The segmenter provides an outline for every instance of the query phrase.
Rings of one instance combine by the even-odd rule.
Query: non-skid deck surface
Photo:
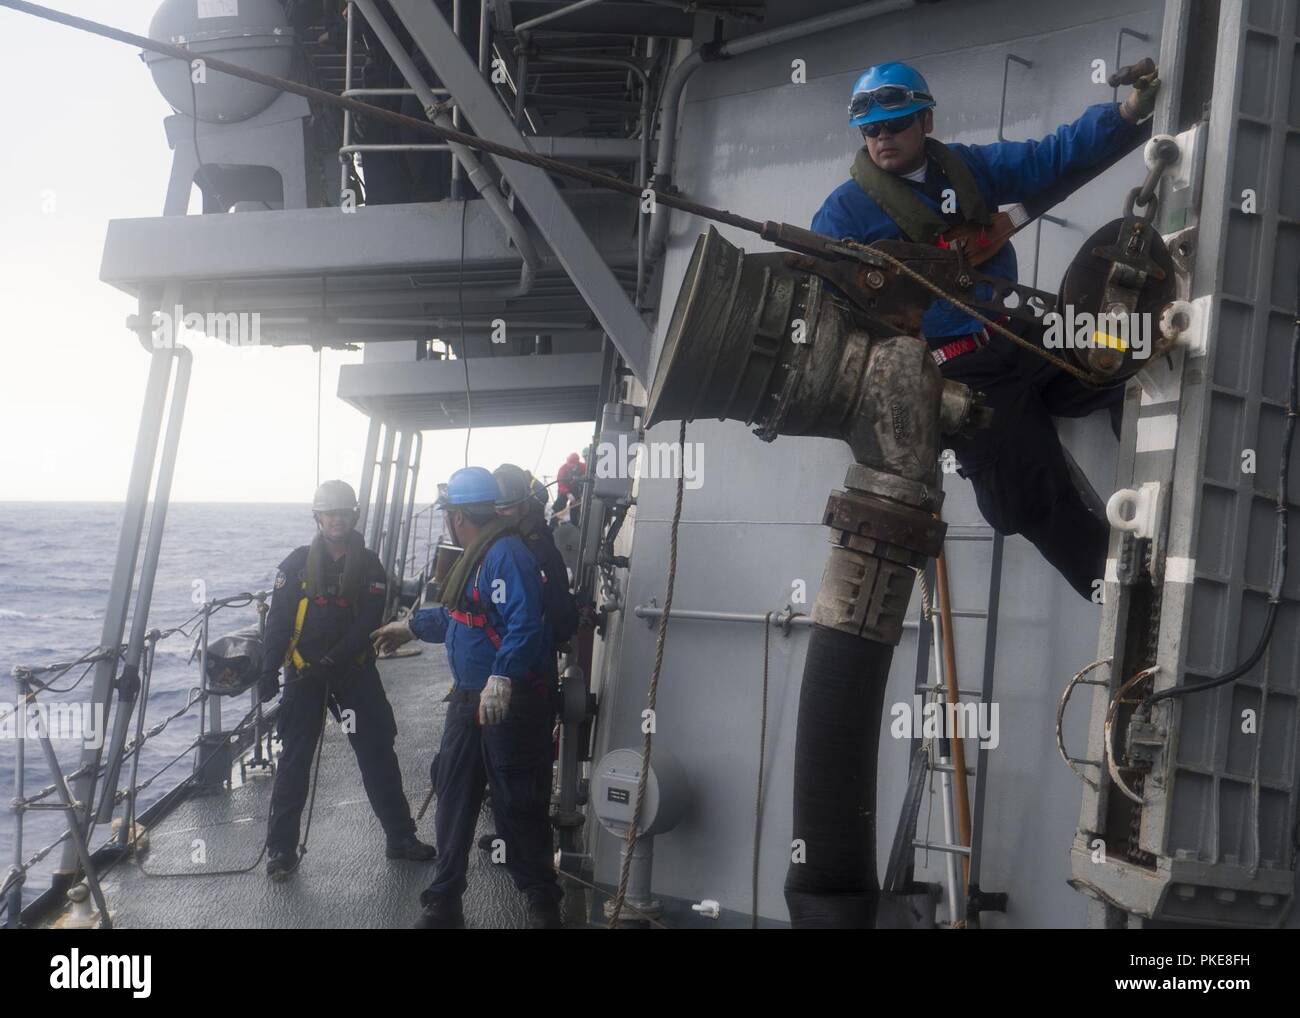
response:
[[[233,876],[203,876],[204,871],[243,868],[257,856],[263,842],[272,779],[251,776],[243,786],[186,800],[150,833],[150,848],[139,860],[148,872],[195,874],[181,878],[156,878],[144,874],[134,858],[118,864],[105,877],[104,888],[115,926],[125,928],[409,928],[421,912],[417,894],[429,882],[434,864],[388,860],[384,855],[384,834],[367,801],[356,762],[345,735],[331,718],[325,731],[314,812],[304,859],[296,875],[280,885],[267,880],[264,861],[250,873]],[[380,672],[397,720],[397,748],[406,794],[414,816],[429,791],[429,764],[441,736],[451,678],[442,647],[427,647],[417,656],[381,661]],[[505,872],[476,847],[470,850],[469,886],[464,903],[467,926],[481,928],[526,926],[525,903]],[[418,823],[420,839],[433,843],[433,803]],[[480,834],[493,829],[486,809],[480,819]]]

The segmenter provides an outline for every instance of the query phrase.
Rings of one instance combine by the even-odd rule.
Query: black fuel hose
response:
[[[785,884],[785,899],[794,928],[873,928],[879,892],[876,855],[876,810],[877,756],[885,690],[894,647],[815,624],[811,630],[801,689],[795,751],[792,860]]]

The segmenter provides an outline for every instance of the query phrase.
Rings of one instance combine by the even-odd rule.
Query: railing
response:
[[[440,521],[435,535],[435,523],[441,511],[433,503],[416,512],[411,520],[410,532],[414,537],[410,550],[409,561],[421,564],[419,575],[422,584],[426,583],[433,573],[437,545],[442,535],[442,529]],[[409,557],[404,555],[402,563],[402,573],[405,575]]]
[[[77,842],[86,878],[101,908],[101,925],[109,925],[96,877],[89,860],[89,845],[96,821],[92,808],[94,793],[101,779],[116,785],[115,776],[129,759],[132,773],[127,786],[101,795],[100,811],[110,817],[118,805],[127,803],[122,825],[115,837],[117,850],[128,851],[136,824],[138,796],[187,755],[198,749],[199,755],[188,781],[201,774],[211,778],[214,750],[225,748],[253,724],[254,765],[270,760],[270,731],[256,685],[250,691],[251,709],[230,732],[221,733],[220,709],[207,710],[209,698],[223,695],[208,690],[207,671],[209,626],[212,616],[226,609],[257,604],[259,635],[264,636],[270,591],[258,591],[207,601],[181,625],[164,630],[155,629],[147,633],[137,694],[122,693],[117,710],[133,711],[138,702],[134,738],[96,767],[88,764],[64,775],[50,745],[48,727],[39,710],[33,718],[54,781],[28,796],[25,789],[28,707],[39,704],[38,693],[67,693],[77,688],[98,662],[124,658],[128,643],[113,649],[100,647],[72,661],[40,666],[17,665],[11,670],[19,693],[13,710],[0,716],[1,724],[17,715],[14,792],[11,808],[15,818],[13,861],[0,885],[0,909],[10,927],[20,923],[23,889],[29,871],[70,838]],[[178,634],[197,640],[190,661],[199,658],[201,683],[191,689],[184,705],[147,729],[145,723],[157,646],[162,641]],[[138,779],[142,748],[198,704],[199,708],[199,736],[146,779]],[[23,859],[24,814],[33,810],[64,810],[69,828],[55,840]],[[69,783],[94,773],[87,803],[76,803],[69,790]],[[55,689],[53,682],[81,667],[81,675],[70,685]],[[101,735],[112,729],[105,715]],[[262,736],[268,741],[263,757]],[[48,801],[57,794],[62,802]]]
[[[447,143],[354,143],[352,139],[352,115],[346,109],[343,114],[342,143],[338,153],[340,164],[340,205],[344,201],[350,181],[355,175],[355,156],[367,152],[444,152],[452,150]],[[346,25],[345,40],[345,83],[342,95],[349,98],[418,96],[416,90],[410,87],[380,88],[354,87],[353,70],[355,51],[355,17],[360,15],[354,3],[348,3],[345,12]],[[480,6],[479,35],[479,71],[486,76],[488,64],[488,3],[482,2]],[[450,197],[460,197],[462,169],[458,160],[452,159],[450,174]],[[452,27],[457,37],[461,35],[461,0],[453,0]],[[460,131],[462,125],[459,107],[454,104],[450,107],[453,127]],[[429,89],[434,95],[450,97],[449,90],[443,86]]]

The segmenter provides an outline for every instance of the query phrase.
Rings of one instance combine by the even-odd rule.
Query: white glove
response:
[[[409,625],[409,616],[383,626],[371,633],[370,638],[373,642],[376,655],[382,657],[392,653],[396,648],[417,638]]]
[[[480,696],[478,718],[480,725],[495,725],[504,720],[508,713],[511,694],[511,680],[504,676],[494,675],[489,677],[487,683]]]

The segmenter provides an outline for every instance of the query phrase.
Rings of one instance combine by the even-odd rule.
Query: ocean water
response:
[[[109,503],[0,503],[0,715],[10,710],[17,697],[11,671],[15,665],[38,666],[73,660],[99,646],[123,506]],[[295,547],[310,542],[315,528],[307,505],[181,503],[170,506],[149,618],[150,628],[164,629],[182,624],[193,615],[202,599],[270,589],[279,562]],[[189,663],[193,641],[180,634],[159,643],[145,727],[178,710],[199,681],[198,662]],[[139,779],[146,779],[193,742],[198,733],[198,704],[147,743],[140,762]],[[34,811],[25,815],[22,854],[24,862],[67,829],[63,812]],[[193,770],[193,753],[178,761],[138,799],[141,811]],[[26,791],[29,795],[51,783],[39,742],[26,744]],[[221,611],[210,622],[210,639],[256,622],[255,606]],[[8,806],[15,788],[15,741],[0,737],[0,800]],[[15,820],[11,809],[0,810],[0,882],[13,860]],[[62,851],[62,845],[29,872],[24,902],[45,886]],[[70,692],[42,694],[41,700],[80,704],[90,698],[93,671]],[[223,727],[228,730],[248,712],[250,700],[245,694],[223,700]],[[77,767],[82,743],[58,740],[54,745],[65,773]],[[61,689],[72,685],[84,669],[76,669],[52,684]],[[107,825],[96,830],[95,844],[107,838]],[[128,766],[123,767],[122,785],[129,779]]]

